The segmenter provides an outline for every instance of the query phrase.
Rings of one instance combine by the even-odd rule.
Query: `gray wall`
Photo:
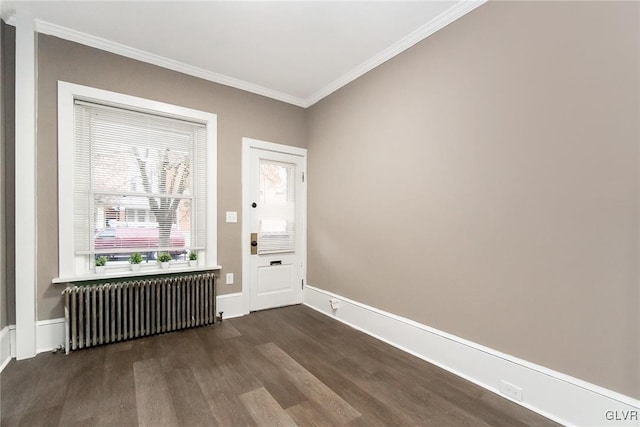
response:
[[[310,284],[636,398],[640,397],[639,360],[639,127],[639,4],[635,2],[490,2],[311,107],[309,114],[309,278]]]
[[[60,80],[138,96],[218,114],[218,261],[223,267],[222,274],[233,271],[236,283],[231,286],[220,284],[219,294],[239,292],[241,288],[241,218],[237,224],[224,223],[224,211],[237,211],[241,217],[241,152],[242,136],[302,147],[306,146],[304,110],[298,107],[154,66],[46,35],[39,35],[38,39],[37,174],[37,250],[39,255],[37,276],[38,320],[63,317],[63,308],[60,297],[61,285],[51,285],[51,279],[58,275],[57,184],[57,81]]]
[[[221,294],[241,290],[240,224],[222,223],[226,209],[241,212],[240,154],[243,135],[302,147],[309,140],[309,283],[634,397],[640,397],[638,291],[639,226],[638,31],[639,3],[585,2],[553,3],[495,2],[482,7],[306,110],[48,36],[38,36],[38,254],[38,320],[62,317],[59,288],[49,283],[57,274],[56,83],[58,79],[210,111],[219,117],[219,262],[236,276],[236,286],[221,286]],[[13,158],[13,27],[6,27],[3,35],[5,119],[5,159]],[[13,218],[7,214],[7,323],[14,324]],[[6,212],[13,212],[13,164],[9,160],[5,169]]]
[[[0,288],[1,296],[0,303],[6,311],[4,322],[9,325],[15,324],[15,273],[14,264],[15,254],[14,250],[15,222],[14,213],[15,199],[14,178],[15,168],[14,164],[15,116],[15,28],[7,25],[3,21],[1,25],[2,37],[2,67],[2,79],[2,93],[0,97],[0,102],[3,106],[2,120],[3,124],[0,136],[3,140],[2,151],[4,159],[3,170],[0,174],[4,183],[0,187],[4,193],[3,201],[4,207],[4,217],[1,222],[5,233],[2,243],[2,272],[0,276],[4,282]]]
[[[5,24],[0,19],[0,330],[7,325],[6,304],[6,254],[5,219],[6,215],[4,186],[5,180],[4,176],[5,168],[5,159],[4,154],[5,148],[4,99],[3,95],[4,91],[4,61],[3,56],[5,49],[2,44],[4,39],[4,28]]]

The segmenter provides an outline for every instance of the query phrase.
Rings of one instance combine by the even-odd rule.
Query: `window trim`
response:
[[[74,100],[78,99],[122,108],[126,108],[201,123],[207,127],[206,182],[207,186],[206,219],[206,250],[199,251],[201,266],[213,269],[220,268],[217,264],[217,115],[202,111],[119,93],[61,81],[58,81],[58,201],[59,277],[53,280],[54,283],[67,281],[92,280],[102,276],[91,272],[90,257],[74,254],[73,186],[74,178],[73,162],[74,126]],[[142,270],[137,275],[153,274],[160,267]]]

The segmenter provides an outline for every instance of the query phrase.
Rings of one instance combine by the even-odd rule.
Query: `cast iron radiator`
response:
[[[147,279],[149,278],[84,286],[72,286],[64,289],[66,331],[65,348],[66,352],[73,350],[126,340],[214,323],[216,319],[215,314],[215,282],[214,273],[198,273]]]

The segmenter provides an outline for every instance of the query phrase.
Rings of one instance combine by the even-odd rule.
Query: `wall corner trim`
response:
[[[37,269],[36,202],[36,86],[36,55],[34,18],[26,13],[21,13],[16,16],[16,40],[15,123],[15,188],[16,192],[15,203],[15,229],[20,238],[15,241],[15,252],[25,256],[15,268],[16,332],[16,356],[19,360],[36,356],[36,273]]]
[[[637,414],[640,409],[640,401],[613,391],[475,343],[402,317],[315,287],[307,285],[304,290],[304,304],[315,310],[459,376],[503,397],[564,425],[595,426],[637,426],[637,419],[617,420],[615,414]],[[514,401],[500,392],[501,379],[524,389],[523,401]],[[332,310],[330,299],[338,299],[340,303],[338,310]]]

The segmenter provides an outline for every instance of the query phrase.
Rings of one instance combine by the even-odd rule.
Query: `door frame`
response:
[[[251,201],[249,195],[250,191],[249,187],[250,179],[250,166],[251,150],[256,149],[299,156],[302,158],[304,177],[300,199],[301,207],[302,234],[301,238],[302,244],[299,249],[300,257],[302,261],[301,272],[302,283],[306,282],[307,260],[307,149],[243,137],[242,142],[242,207],[241,211],[242,219],[241,241],[242,255],[242,303],[243,313],[248,314],[250,311],[250,285],[249,281],[250,275],[250,232],[249,208]]]

